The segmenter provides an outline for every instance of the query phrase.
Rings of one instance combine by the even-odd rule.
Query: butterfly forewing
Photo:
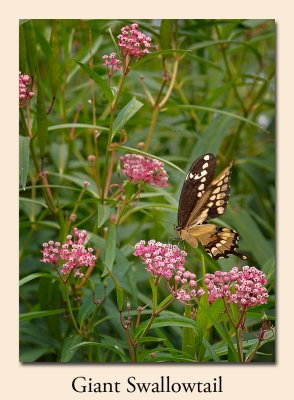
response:
[[[192,212],[195,206],[195,203],[200,200],[204,193],[206,189],[209,185],[213,179],[215,170],[216,162],[215,156],[211,153],[207,153],[196,160],[192,165],[188,172],[183,185],[181,193],[179,202],[178,217],[178,226],[182,228],[185,227]]]
[[[187,225],[200,224],[207,220],[212,219],[223,214],[227,206],[230,195],[231,170],[233,163],[230,163],[211,183],[207,189],[203,197],[202,201],[196,203],[195,208],[192,212],[191,216],[188,220]]]

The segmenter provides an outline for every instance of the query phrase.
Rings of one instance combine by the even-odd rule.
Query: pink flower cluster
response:
[[[121,69],[121,62],[120,60],[116,58],[116,54],[114,53],[109,54],[111,55],[105,55],[102,57],[104,61],[104,63],[103,64],[107,66],[109,79],[113,74],[114,72]]]
[[[229,302],[231,302],[243,307],[253,307],[260,304],[267,304],[268,293],[267,290],[264,286],[267,282],[265,274],[254,267],[244,266],[240,272],[236,266],[229,272],[216,271],[214,274],[206,274],[204,281],[207,287],[209,301],[212,302],[219,298],[224,298]]]
[[[138,30],[139,24],[134,23],[129,26],[126,26],[121,29],[121,33],[118,37],[118,44],[121,48],[122,56],[125,57],[129,56],[130,57],[135,57],[139,59],[145,55],[150,53],[151,43],[151,37],[147,36]],[[154,51],[158,49],[157,46],[153,46]]]
[[[175,298],[185,303],[195,300],[206,292],[201,288],[196,290],[197,283],[196,280],[196,275],[186,270],[184,266],[186,259],[186,252],[180,250],[178,246],[170,244],[165,244],[151,240],[147,243],[143,240],[135,244],[135,250],[133,255],[141,257],[143,264],[147,265],[146,270],[151,273],[155,277],[164,277],[168,282],[174,277],[174,285],[173,287],[168,284],[169,289]]]
[[[96,258],[96,256],[92,254],[94,250],[91,248],[85,249],[84,243],[86,239],[87,233],[84,229],[80,233],[77,228],[74,228],[73,235],[68,235],[66,241],[63,245],[59,242],[50,241],[47,243],[43,243],[43,250],[41,251],[43,255],[41,262],[54,264],[56,268],[61,265],[61,274],[67,275],[74,270],[74,276],[83,276],[83,273],[79,270],[83,267],[87,267],[94,266]]]
[[[167,173],[164,168],[164,164],[158,160],[143,156],[134,154],[128,154],[120,157],[120,161],[123,173],[127,176],[130,181],[134,183],[143,182],[156,186],[167,186],[168,177]]]
[[[29,75],[25,74],[21,74],[21,72],[19,72],[19,106],[22,107],[36,94],[33,91],[29,90],[29,87],[32,81]]]

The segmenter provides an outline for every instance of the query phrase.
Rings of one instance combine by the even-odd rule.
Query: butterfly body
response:
[[[230,194],[230,185],[232,162],[214,179],[214,175],[216,164],[216,157],[211,153],[207,153],[197,159],[192,165],[188,172],[180,195],[178,217],[178,225],[177,229],[179,237],[189,243],[192,247],[197,248],[200,242],[208,254],[214,259],[227,258],[230,254],[234,254],[243,259],[247,259],[247,257],[236,252],[239,236],[233,229],[222,227],[207,223],[207,220],[214,218],[223,214],[226,208]]]

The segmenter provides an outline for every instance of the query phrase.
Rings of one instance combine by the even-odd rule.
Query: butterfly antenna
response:
[[[178,241],[179,243],[180,239],[177,237],[175,238],[170,238],[168,241],[169,244],[173,242],[174,241]]]
[[[157,221],[166,223],[167,224],[173,225],[173,226],[175,229],[177,225],[168,221],[163,220],[153,217],[153,219]]]

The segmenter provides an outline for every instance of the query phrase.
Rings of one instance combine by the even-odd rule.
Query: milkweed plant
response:
[[[19,97],[20,131],[20,358],[21,362],[266,362],[275,360],[274,343],[275,336],[274,209],[275,146],[274,141],[274,97],[275,24],[273,20],[154,20],[128,21],[94,20],[20,20]],[[222,224],[236,228],[240,235],[240,246],[249,259],[245,262],[233,256],[222,260],[210,259],[200,245],[196,250],[176,237],[177,206],[186,171],[195,159],[206,152],[214,152],[222,168],[234,159],[230,202],[224,215],[220,219]]]

